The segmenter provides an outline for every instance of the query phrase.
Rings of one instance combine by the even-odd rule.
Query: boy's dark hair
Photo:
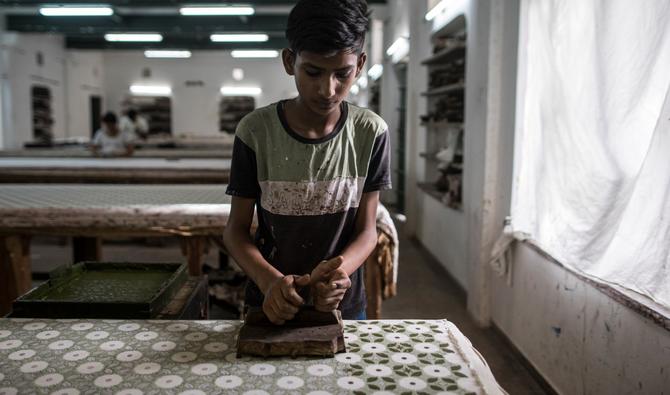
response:
[[[127,111],[127,115],[131,120],[135,121],[137,116],[137,111],[134,109],[130,109]]]
[[[362,52],[369,21],[367,4],[365,0],[299,0],[290,13],[288,19],[286,34],[291,49],[297,54],[303,51],[308,51],[323,54],[346,50],[358,53]]]
[[[113,123],[113,124],[117,123],[117,119],[116,115],[112,112],[106,112],[102,118],[102,122],[107,123]]]

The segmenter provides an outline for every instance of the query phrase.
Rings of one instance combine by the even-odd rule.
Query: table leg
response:
[[[187,260],[189,269],[189,274],[192,276],[198,276],[202,275],[202,266],[204,256],[207,251],[208,242],[207,241],[207,237],[203,236],[182,237],[182,252],[185,256]]]
[[[10,312],[12,303],[15,299],[30,290],[32,282],[31,274],[30,253],[30,236],[4,236],[0,238],[0,316],[3,316]]]
[[[86,261],[100,261],[102,258],[102,240],[97,237],[73,237],[73,262],[76,263]]]
[[[378,251],[378,247],[376,247],[372,254],[368,257],[364,263],[364,272],[367,303],[366,314],[368,319],[381,319],[382,290],[382,282],[381,278],[382,274],[380,268],[377,257]]]

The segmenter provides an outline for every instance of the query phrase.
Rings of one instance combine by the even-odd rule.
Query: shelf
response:
[[[450,208],[457,211],[463,211],[462,204],[458,204],[450,205],[444,202],[443,200],[445,192],[440,191],[435,187],[433,183],[428,183],[425,182],[417,184],[420,190],[421,190],[428,195],[435,199],[440,203],[446,207]]]
[[[421,93],[422,96],[431,96],[442,95],[454,92],[462,91],[466,88],[464,83],[457,83],[449,85],[431,89],[427,91]]]
[[[429,58],[426,59],[420,64],[429,66],[430,65],[438,64],[450,61],[454,58],[461,57],[465,55],[465,50],[466,48],[465,44],[458,45],[447,47],[439,51]]]

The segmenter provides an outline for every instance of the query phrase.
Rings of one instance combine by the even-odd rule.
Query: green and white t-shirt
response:
[[[354,233],[356,216],[363,193],[390,188],[390,144],[387,124],[372,111],[343,102],[341,116],[332,133],[320,139],[308,139],[291,130],[284,115],[284,101],[255,110],[239,123],[234,144],[230,180],[226,193],[230,195],[256,199],[258,226],[255,242],[264,258],[285,275],[310,273],[319,262],[338,256],[350,241]],[[366,308],[362,265],[350,278],[353,286],[345,295],[340,307],[345,318],[352,318]],[[254,283],[250,282],[246,294],[246,303],[251,306],[262,305],[263,295]]]

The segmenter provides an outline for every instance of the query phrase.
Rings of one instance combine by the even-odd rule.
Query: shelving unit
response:
[[[53,140],[52,125],[53,125],[51,97],[51,93],[48,87],[36,85],[32,87],[31,93],[32,107],[33,131],[33,137],[36,142],[45,143],[49,143]]]
[[[220,102],[219,111],[219,131],[230,134],[234,134],[240,120],[255,109],[255,98],[248,96],[223,96]]]
[[[425,151],[419,156],[424,159],[425,170],[425,180],[418,184],[420,190],[453,209],[462,210],[464,117],[465,113],[464,105],[466,84],[465,80],[466,40],[465,19],[461,17],[455,19],[444,28],[432,35],[433,55],[421,62],[427,69],[429,83],[427,89],[420,94],[426,98],[428,113],[421,116],[421,123],[427,133]]]
[[[124,104],[137,110],[140,116],[144,117],[147,121],[149,128],[149,135],[162,134],[172,134],[171,111],[171,97],[132,96]]]

